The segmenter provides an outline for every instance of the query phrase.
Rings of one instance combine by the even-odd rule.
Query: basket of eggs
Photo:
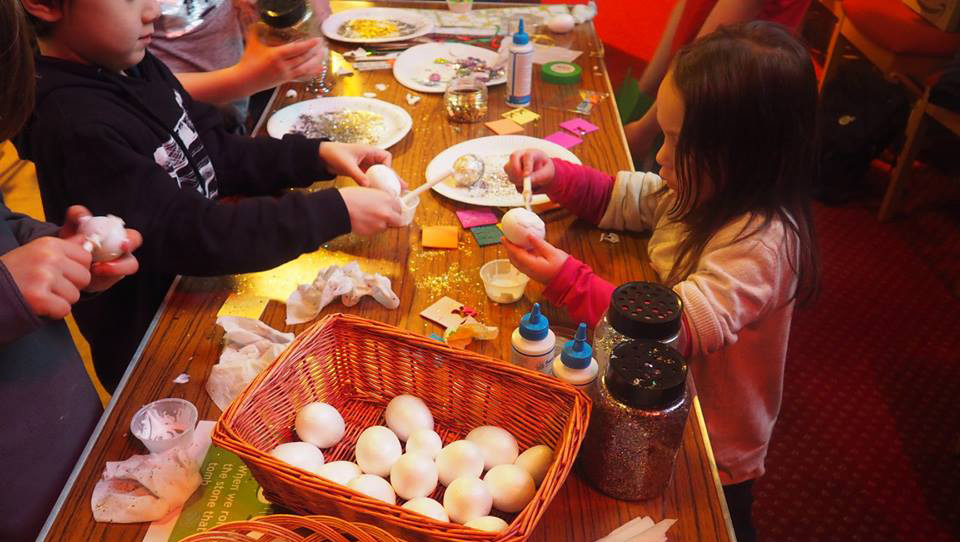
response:
[[[350,522],[370,523],[406,541],[526,541],[568,475],[587,428],[591,403],[580,391],[553,378],[465,350],[457,349],[402,329],[350,315],[333,314],[307,330],[239,395],[222,415],[213,432],[214,443],[241,456],[271,501],[301,514],[335,516]]]

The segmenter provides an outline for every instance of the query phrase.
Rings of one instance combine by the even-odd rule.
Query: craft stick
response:
[[[406,205],[410,205],[412,200],[441,182],[452,176],[454,171],[448,170],[433,179],[428,181],[402,196],[403,202]]]
[[[604,537],[595,542],[624,542],[654,526],[654,521],[650,518],[646,516],[642,516],[633,519],[622,525]]]
[[[529,174],[523,178],[523,199],[525,207],[527,211],[531,211],[532,191],[532,185],[531,180]]]

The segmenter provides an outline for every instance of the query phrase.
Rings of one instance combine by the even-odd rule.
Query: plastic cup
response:
[[[175,447],[184,446],[189,446],[198,420],[198,413],[196,408],[191,402],[177,398],[168,398],[155,401],[141,407],[131,419],[130,427],[131,433],[135,435],[151,453],[159,453]]]
[[[401,226],[407,226],[411,224],[416,213],[416,210],[420,202],[420,197],[416,196],[412,201],[408,203],[403,199],[403,195],[401,195],[401,204],[402,208],[401,215]]]
[[[489,298],[498,303],[514,303],[522,297],[529,278],[512,265],[508,259],[498,259],[486,263],[480,269],[480,275]]]

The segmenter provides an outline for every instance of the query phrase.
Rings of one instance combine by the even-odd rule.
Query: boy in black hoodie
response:
[[[176,274],[207,276],[266,270],[318,248],[321,244],[343,233],[373,234],[400,223],[400,201],[382,191],[360,187],[315,192],[283,191],[343,174],[367,185],[363,170],[375,163],[390,163],[390,153],[376,148],[288,136],[281,140],[248,138],[226,134],[216,108],[193,101],[169,70],[145,50],[160,12],[157,0],[21,0],[37,29],[39,45],[37,103],[33,118],[16,142],[22,157],[35,161],[46,216],[63,216],[68,202],[86,205],[95,214],[115,214],[142,233],[144,242],[137,254],[141,272],[75,310],[77,323],[90,343],[98,375],[106,389],[114,390]],[[251,196],[228,202],[217,200],[223,196]]]

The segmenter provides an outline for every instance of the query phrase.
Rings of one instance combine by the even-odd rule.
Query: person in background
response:
[[[141,272],[73,311],[79,328],[90,344],[97,375],[108,392],[114,390],[176,275],[213,276],[266,270],[315,250],[327,241],[348,232],[369,236],[401,223],[401,202],[390,193],[362,186],[308,192],[287,190],[346,174],[362,185],[369,184],[364,172],[372,164],[392,162],[390,152],[367,145],[335,143],[291,134],[279,139],[243,137],[226,132],[218,109],[194,100],[164,64],[146,50],[161,12],[156,0],[22,0],[39,38],[37,106],[30,122],[15,141],[21,156],[35,162],[46,216],[63,216],[68,201],[85,204],[97,214],[114,214],[142,233],[145,241],[137,255]]]
[[[655,96],[671,62],[678,49],[696,39],[712,32],[720,26],[755,20],[767,20],[779,23],[793,29],[798,29],[812,0],[677,0],[654,54],[638,81],[639,90],[649,96]],[[661,133],[656,116],[656,102],[640,118],[625,125],[624,130],[634,163],[646,167],[651,165],[643,162],[655,149],[654,144]]]
[[[818,288],[819,260],[808,195],[817,175],[817,84],[812,62],[805,48],[780,24],[758,21],[731,27],[723,27],[680,50],[659,89],[657,117],[666,139],[657,156],[661,174],[621,172],[615,177],[531,150],[514,152],[504,170],[519,189],[528,174],[535,188],[601,228],[652,231],[647,250],[654,271],[681,297],[684,309],[681,344],[694,379],[738,541],[750,542],[756,539],[751,516],[753,482],[764,473],[764,461],[781,402],[785,361],[794,305],[812,298]],[[544,298],[569,311],[573,320],[596,325],[607,311],[614,287],[574,257],[531,234],[529,252],[505,240],[506,251],[517,269],[545,285]]]
[[[63,319],[84,292],[104,291],[125,276],[137,272],[138,261],[129,253],[141,244],[138,232],[127,229],[126,255],[115,261],[91,264],[91,255],[82,248],[83,238],[77,234],[79,219],[90,214],[83,206],[69,207],[63,228],[11,212],[0,199],[0,412],[4,413],[0,427],[0,532],[0,540],[33,540],[37,536],[102,413],[102,407]],[[30,32],[18,2],[0,2],[0,142],[15,134],[30,115],[34,89],[34,73]]]
[[[170,68],[193,99],[219,106],[225,111],[228,127],[243,126],[250,96],[291,80],[320,73],[329,52],[322,37],[302,40],[275,47],[267,47],[258,42],[252,30],[252,23],[258,19],[254,0],[160,0],[161,16],[157,19],[149,50]],[[330,14],[329,0],[312,0],[314,16],[320,22]]]

